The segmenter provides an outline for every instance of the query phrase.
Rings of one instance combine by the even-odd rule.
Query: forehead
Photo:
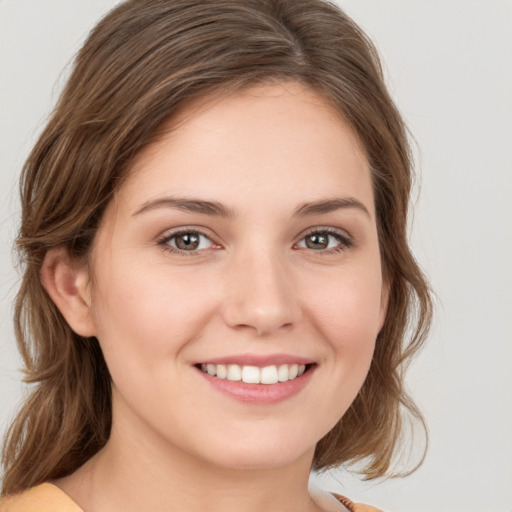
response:
[[[275,201],[282,204],[299,196],[304,200],[316,200],[318,196],[341,194],[359,195],[373,207],[373,201],[368,161],[356,135],[340,114],[319,94],[297,83],[259,85],[232,93],[211,95],[185,105],[161,127],[154,142],[144,148],[135,159],[119,195],[134,200],[153,199],[155,195],[166,193],[178,193],[182,195],[218,196],[245,205],[260,193],[269,201],[268,190],[275,191]]]

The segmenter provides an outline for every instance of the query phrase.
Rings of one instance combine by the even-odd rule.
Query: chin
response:
[[[301,460],[307,460],[311,463],[314,453],[315,445],[299,440],[290,439],[290,434],[272,438],[270,435],[260,434],[262,436],[233,443],[228,446],[219,446],[214,451],[210,451],[208,458],[218,466],[227,469],[263,470],[276,469],[291,465]]]

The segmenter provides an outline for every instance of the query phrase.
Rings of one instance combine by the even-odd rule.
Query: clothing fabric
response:
[[[53,484],[47,483],[33,487],[19,494],[6,497],[0,500],[0,512],[84,512],[70,497]]]
[[[53,484],[47,483],[33,487],[17,495],[9,496],[0,500],[0,512],[85,512],[69,496]],[[383,512],[371,506],[354,503],[344,496],[333,494],[336,498],[352,512]]]

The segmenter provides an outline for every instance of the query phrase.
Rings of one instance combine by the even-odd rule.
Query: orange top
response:
[[[0,501],[0,512],[85,512],[69,496],[53,484],[47,483],[33,487],[22,493],[4,498]],[[382,512],[375,508],[370,506],[354,503],[342,496],[334,494],[334,496],[352,512]]]

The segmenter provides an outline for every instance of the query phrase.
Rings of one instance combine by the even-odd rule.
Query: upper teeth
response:
[[[226,365],[220,364],[201,364],[202,371],[218,378],[234,381],[242,381],[246,383],[257,384],[273,384],[290,380],[302,375],[305,371],[306,366],[294,364],[273,365],[260,368],[255,366],[243,366],[235,364],[230,364]]]

